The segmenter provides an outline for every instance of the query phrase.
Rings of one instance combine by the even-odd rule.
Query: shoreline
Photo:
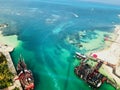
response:
[[[14,78],[18,78],[16,70],[13,63],[12,59],[10,55],[10,51],[11,53],[14,49],[14,48],[9,46],[5,44],[0,44],[0,52],[2,52],[5,56],[8,62],[8,66],[10,70],[14,75]],[[16,87],[20,88],[18,89],[20,90],[24,90],[22,88],[19,80],[16,80],[16,82],[13,78],[13,85],[8,87],[2,90],[7,90],[5,89],[10,90],[11,90],[15,88]]]
[[[104,48],[101,50],[100,50],[95,51],[91,52],[97,54],[98,58],[99,58],[103,60],[113,64],[117,64],[119,62],[120,56],[120,51],[119,53],[120,49],[119,47],[120,45],[119,41],[120,43],[120,25],[115,25],[115,28],[113,33],[117,35],[117,36],[114,37],[114,40],[107,40],[104,42],[111,42],[111,45],[109,47],[105,48]],[[109,56],[111,57],[108,57]]]
[[[108,79],[114,82],[115,83],[117,83],[113,85],[117,88],[120,88],[120,42],[119,44],[120,40],[120,25],[115,25],[115,28],[113,33],[116,34],[115,40],[114,41],[112,40],[108,40],[104,42],[111,42],[111,45],[108,47],[101,50],[95,51],[93,51],[91,55],[94,54],[95,54],[99,57],[98,58],[106,62],[107,63],[109,63],[115,65],[114,67],[107,66],[105,63],[103,66],[102,66],[106,72],[107,76],[106,77],[110,78]],[[100,72],[104,74],[106,73],[104,72]]]
[[[5,57],[6,57],[8,65],[8,67],[13,74],[14,76],[13,81],[13,85],[10,86],[2,90],[11,90],[15,88],[16,87],[20,88],[19,89],[19,90],[23,90],[21,84],[19,80],[15,80],[15,78],[18,78],[18,76],[14,65],[11,57],[10,52],[12,52],[16,46],[19,46],[17,45],[21,42],[17,40],[17,36],[16,35],[8,36],[3,36],[1,29],[1,28],[5,28],[9,25],[6,26],[5,24],[2,25],[4,26],[0,28],[0,52],[2,52]]]

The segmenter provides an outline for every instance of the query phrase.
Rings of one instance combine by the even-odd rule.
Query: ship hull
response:
[[[17,66],[17,71],[19,80],[24,90],[34,90],[34,79],[31,71],[27,69],[27,67],[24,61],[25,60],[20,59]]]

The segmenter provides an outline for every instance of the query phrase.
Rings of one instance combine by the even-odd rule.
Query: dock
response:
[[[11,71],[14,75],[15,78],[18,78],[16,70],[12,61],[12,59],[10,55],[10,51],[11,53],[14,49],[14,48],[5,44],[0,44],[0,52],[2,52],[5,56],[8,62],[8,66]],[[12,86],[9,87],[2,90],[11,90],[15,88],[16,87],[20,88],[18,89],[20,90],[24,90],[22,88],[19,80],[12,80],[14,81]]]
[[[87,62],[87,61],[91,60],[89,61],[94,61],[98,64],[96,65],[92,68],[93,71],[92,72],[94,73],[90,74],[93,76],[94,75],[96,75],[97,78],[97,74],[93,74],[96,73],[96,70],[98,74],[98,71],[101,75],[102,76],[106,78],[101,78],[102,84],[106,79],[106,82],[110,83],[112,85],[118,90],[120,89],[119,83],[120,75],[118,75],[118,73],[116,71],[116,65],[112,64],[101,59],[97,58],[97,56],[93,54],[92,56],[90,55],[91,56],[86,56],[81,54],[77,52],[76,53],[76,59],[77,57],[80,61],[81,59],[81,64],[75,68],[75,72],[81,79],[81,74],[82,76],[82,78],[87,82],[90,84],[88,81],[89,80],[85,78],[90,76],[88,76],[88,70],[90,72],[91,67],[90,66]],[[111,68],[111,73],[109,73],[110,75],[113,74],[115,78],[116,77],[118,80],[119,81],[114,81],[116,80],[111,77],[113,76],[109,76],[104,73],[103,73],[99,70],[101,67],[104,68]],[[83,67],[86,67],[87,65],[87,69]],[[94,83],[97,81],[92,82]],[[82,70],[82,75],[81,73]],[[84,75],[83,73],[84,71]],[[90,77],[91,79],[91,75]],[[90,80],[92,81],[93,81],[93,80]],[[93,79],[95,78],[92,78]]]

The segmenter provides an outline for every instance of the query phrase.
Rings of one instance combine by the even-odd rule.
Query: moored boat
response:
[[[34,90],[34,79],[31,71],[27,69],[27,65],[25,63],[23,58],[21,57],[20,57],[17,67],[18,79],[19,79],[22,86],[24,90]]]
[[[101,67],[103,63],[103,61],[98,61],[96,65],[93,67],[86,62],[90,59],[88,57],[77,52],[76,55],[77,58],[81,60],[81,61],[80,65],[75,67],[74,71],[77,76],[87,82],[91,87],[95,88],[99,88],[107,79],[104,75],[99,72],[99,70]]]

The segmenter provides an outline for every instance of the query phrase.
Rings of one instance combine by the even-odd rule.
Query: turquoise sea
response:
[[[12,35],[17,35],[18,37],[17,39],[22,42],[14,49],[14,50],[11,54],[15,66],[17,65],[18,59],[21,53],[24,58],[28,68],[32,71],[34,76],[35,82],[35,90],[93,90],[92,88],[88,86],[85,82],[77,77],[74,73],[74,67],[79,64],[79,61],[74,58],[74,55],[76,51],[78,51],[82,53],[86,53],[94,50],[98,50],[99,48],[103,48],[105,44],[102,40],[103,40],[103,36],[107,35],[111,35],[111,34],[114,30],[114,25],[119,25],[120,23],[120,7],[118,6],[107,5],[103,4],[79,2],[62,3],[58,2],[34,2],[30,1],[12,2],[13,1],[9,2],[0,1],[0,23],[8,23],[10,27],[3,29],[3,35],[7,36]],[[97,90],[114,90],[116,89],[109,84],[105,83]],[[83,47],[79,47],[70,43],[70,39],[71,40],[75,42],[80,43],[84,46]],[[79,33],[83,33],[85,34],[80,37]],[[66,39],[69,38],[69,40]]]

